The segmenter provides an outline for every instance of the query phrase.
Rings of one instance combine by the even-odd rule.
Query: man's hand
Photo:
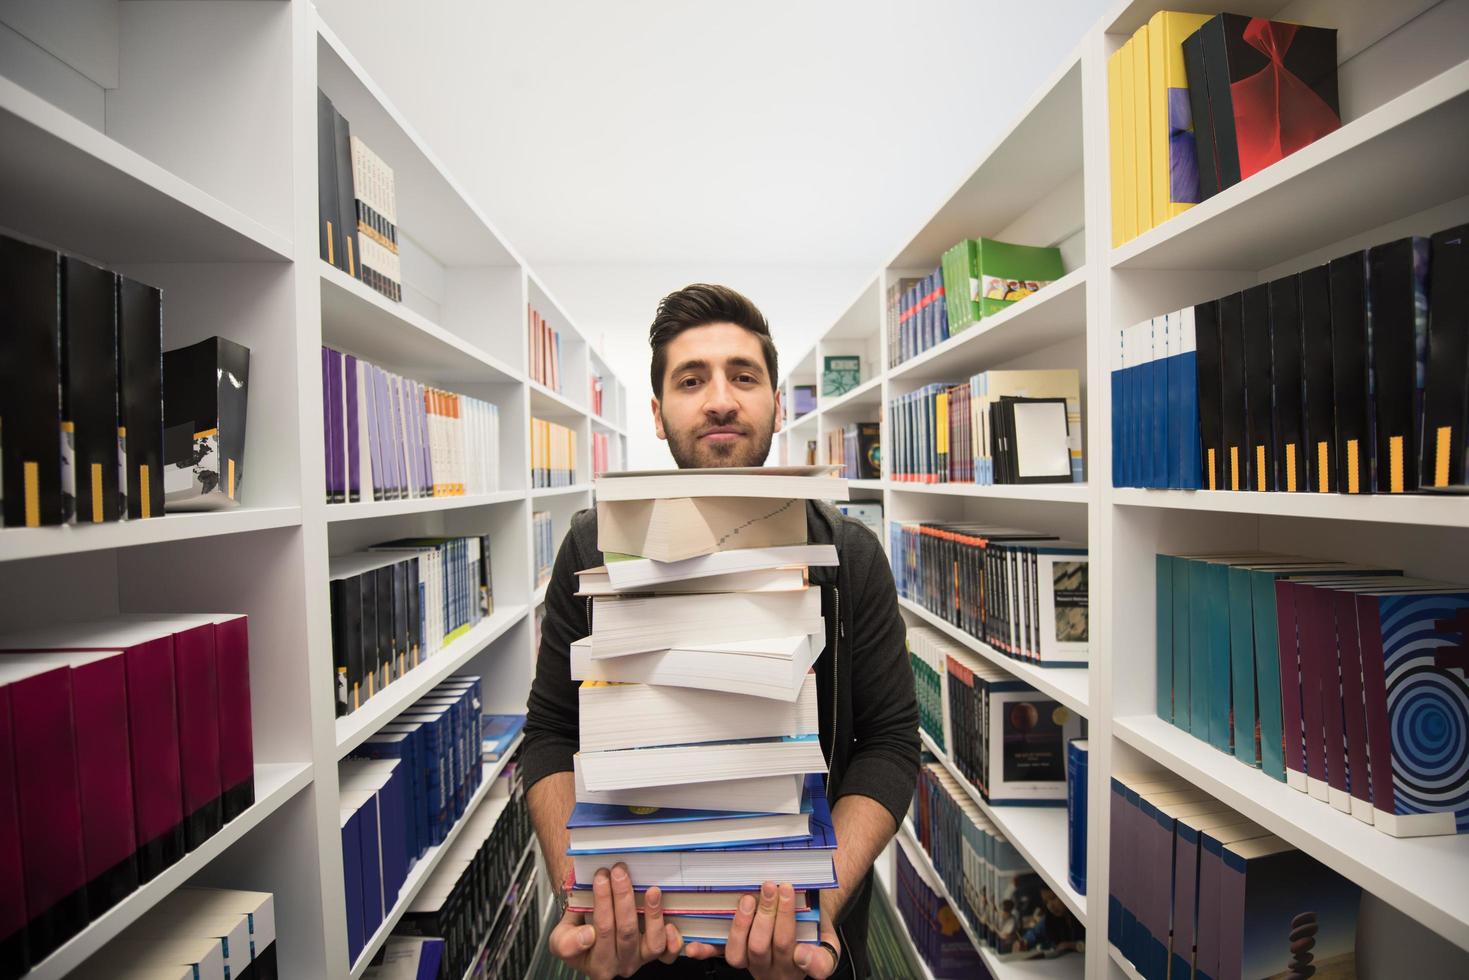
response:
[[[644,925],[640,930],[633,886],[624,864],[619,863],[610,871],[599,869],[593,879],[594,909],[591,924],[586,923],[584,914],[568,912],[554,928],[549,939],[550,951],[573,969],[597,980],[608,980],[620,976],[629,976],[655,958],[667,964],[673,962],[683,944],[676,927],[663,921],[660,889],[649,888],[644,897]]]
[[[743,896],[731,924],[728,941],[723,951],[724,958],[733,967],[747,969],[756,980],[796,980],[807,977],[824,980],[836,970],[836,959],[822,946],[796,942],[795,895],[790,883],[777,884],[767,881],[762,886],[758,904],[752,895]],[[689,957],[703,959],[720,955],[719,948],[708,944],[690,943],[684,951]],[[822,914],[821,939],[839,950],[839,939]]]

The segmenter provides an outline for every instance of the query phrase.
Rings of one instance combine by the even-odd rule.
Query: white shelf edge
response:
[[[494,642],[526,615],[528,610],[525,605],[510,605],[496,609],[494,613],[401,677],[393,681],[356,711],[335,719],[336,758],[340,760],[434,687]]]
[[[850,391],[823,404],[822,397],[819,393],[817,411],[822,414],[836,412],[859,405],[866,405],[873,390],[878,392],[876,403],[881,406],[880,388],[883,381],[883,375],[880,371],[877,375],[861,383]]]
[[[393,501],[367,501],[356,503],[336,503],[327,505],[326,511],[328,523],[433,512],[476,507],[523,500],[527,493],[523,490],[509,490],[482,494],[439,497],[424,497]]]
[[[1252,491],[1167,490],[1109,487],[1112,503],[1124,506],[1346,521],[1469,528],[1469,498],[1460,495],[1438,494],[1362,494],[1262,492]]]
[[[1068,686],[1079,682],[1083,692],[1088,692],[1089,668],[1037,667],[1008,656],[939,617],[912,600],[900,596],[898,600],[900,608],[912,613],[970,650],[1084,717],[1088,715],[1088,693],[1079,694]]]
[[[312,766],[309,762],[288,764],[259,764],[255,766],[256,802],[198,847],[150,881],[142,885],[31,969],[25,976],[30,980],[50,980],[66,976],[175,890],[185,883],[258,825],[312,781]]]
[[[797,418],[786,423],[782,428],[782,432],[790,434],[795,432],[798,427],[802,427],[816,420],[821,413],[821,409],[817,408]]]
[[[875,491],[880,491],[884,489],[884,482],[879,479],[849,479],[847,482],[849,489],[859,489]]]
[[[985,485],[969,483],[921,483],[887,479],[884,483],[884,488],[895,492],[913,493],[1075,504],[1086,504],[1089,499],[1089,484],[1082,483],[1026,484],[999,484]]]
[[[603,416],[592,413],[587,414],[593,425],[603,428],[617,435],[627,435],[624,429]]]
[[[1469,872],[1469,851],[1458,836],[1395,838],[1263,774],[1151,715],[1114,717],[1112,725],[1114,736],[1346,877],[1461,948],[1469,950],[1469,893],[1462,885]]]
[[[968,796],[997,827],[1037,873],[1044,879],[1083,925],[1087,924],[1086,897],[1070,887],[1065,866],[1066,807],[994,807],[987,802],[979,792],[959,770],[946,753],[940,751],[928,734],[920,729],[919,734],[925,748],[936,756]],[[1059,811],[1062,821],[1061,833],[1062,845],[1061,868],[1053,868],[1048,861],[1042,859],[1036,847],[1037,835],[1033,822],[1040,813]]]
[[[1110,956],[1113,962],[1128,980],[1145,980],[1142,976],[1122,952],[1114,945],[1109,942],[1108,947]]]
[[[595,486],[589,481],[568,486],[557,487],[533,488],[530,492],[531,498],[539,498],[586,492],[591,492]]]
[[[566,395],[555,391],[543,384],[528,377],[526,382],[533,397],[539,397],[553,403],[558,410],[570,413],[578,417],[591,417],[587,408],[578,404]],[[536,406],[532,404],[532,415],[536,415]],[[550,421],[557,421],[554,417]]]
[[[242,507],[231,510],[207,512],[180,512],[149,519],[110,522],[96,525],[84,524],[24,528],[12,527],[0,529],[0,562],[122,548],[298,526],[302,523],[302,508],[292,506]]]
[[[1045,309],[1078,288],[1084,288],[1086,283],[1086,265],[1081,265],[1029,298],[993,315],[980,319],[976,324],[935,346],[886,369],[886,376],[891,380],[898,380],[933,361],[975,342],[980,338],[1013,326],[1016,330],[1022,328],[1026,319],[1032,318],[1036,311]],[[1086,316],[1084,311],[1079,321],[1084,334]]]

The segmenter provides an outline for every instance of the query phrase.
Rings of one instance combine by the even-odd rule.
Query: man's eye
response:
[[[700,382],[698,378],[688,377],[680,381],[680,387],[686,388],[690,388],[699,384]]]
[[[741,383],[752,384],[756,382],[756,378],[752,375],[748,374],[744,374],[737,376],[736,380]]]

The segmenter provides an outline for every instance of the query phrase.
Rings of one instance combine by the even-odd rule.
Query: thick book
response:
[[[673,470],[626,471],[604,474],[596,483],[595,491],[599,502],[645,500],[688,497],[728,497],[839,500],[847,499],[846,481],[834,475],[840,467],[829,465],[809,466],[680,469]]]
[[[361,279],[362,273],[359,260],[358,230],[354,219],[355,200],[352,167],[350,125],[344,116],[332,106],[335,178],[333,182],[337,203],[335,211],[340,231],[340,245],[342,252],[335,264],[353,278]]]
[[[1249,482],[1249,455],[1246,392],[1246,349],[1243,316],[1243,297],[1241,293],[1233,293],[1218,300],[1220,347],[1220,404],[1223,490],[1251,490]]]
[[[1376,493],[1412,492],[1418,490],[1424,384],[1428,355],[1428,331],[1429,239],[1411,236],[1368,249],[1369,334],[1368,343],[1373,419],[1372,427]]]
[[[800,735],[578,753],[583,777],[590,790],[618,790],[760,777],[825,772],[827,767],[817,734]]]
[[[590,637],[574,640],[570,647],[570,675],[573,680],[590,680],[670,686],[794,701],[803,688],[807,674],[824,648],[824,634],[817,633],[688,647],[677,646],[667,649],[614,657],[593,658]]]
[[[161,517],[164,511],[162,349],[162,291],[127,276],[117,276],[118,416],[119,437],[123,443],[124,474],[119,480],[120,490],[126,502],[126,514],[130,519]]]
[[[1287,492],[1302,492],[1307,489],[1306,470],[1307,458],[1303,436],[1303,395],[1304,391],[1302,333],[1299,297],[1299,276],[1290,275],[1268,283],[1271,389],[1270,401],[1273,447],[1269,454],[1275,465],[1275,489]]]
[[[660,906],[665,916],[676,915],[732,915],[737,909],[741,899],[750,892],[746,890],[676,889],[662,888]],[[589,914],[594,911],[594,892],[589,884],[578,885],[575,881],[567,880],[567,911]],[[802,912],[812,908],[809,890],[795,890],[795,911]],[[640,914],[644,909],[646,888],[634,882],[634,899]]]
[[[807,575],[805,567],[793,566],[712,575],[695,579],[673,580],[628,590],[619,590],[613,585],[608,572],[608,565],[582,570],[577,573],[577,596],[607,596],[642,593],[660,595],[685,595],[730,592],[777,592],[798,591],[807,587]]]
[[[1301,335],[1301,419],[1303,454],[1305,458],[1305,489],[1310,492],[1331,492],[1336,489],[1335,396],[1330,270],[1328,265],[1322,264],[1303,270],[1299,275],[1299,311]]]
[[[1218,301],[1211,301],[1193,307],[1196,346],[1196,379],[1202,489],[1214,490],[1227,488],[1223,427],[1224,409],[1222,383],[1223,355]]]
[[[1241,292],[1241,332],[1244,363],[1245,428],[1243,440],[1247,489],[1259,492],[1271,492],[1277,490],[1276,467],[1276,448],[1273,427],[1273,395],[1270,300],[1268,286],[1259,283]]]
[[[764,813],[756,811],[694,810],[578,803],[566,825],[570,833],[570,854],[593,854],[622,851],[694,849],[805,840],[812,835],[813,822],[830,823],[830,816],[821,775],[806,776],[801,811],[794,814]]]
[[[1371,493],[1374,485],[1372,434],[1373,415],[1372,396],[1369,384],[1367,285],[1367,252],[1358,251],[1332,260],[1329,264],[1330,311],[1332,338],[1333,391],[1336,471],[1333,475],[1336,492],[1351,494]]]
[[[70,521],[82,524],[119,520],[119,466],[117,344],[116,283],[113,274],[74,257],[64,256],[61,261],[63,502]],[[72,495],[70,504],[65,503],[68,489]]]
[[[318,232],[320,258],[329,264],[344,269],[342,239],[342,218],[336,183],[337,179],[336,140],[334,125],[335,109],[329,97],[318,88],[317,107]]]
[[[1089,752],[1089,743],[1087,739],[1073,739],[1068,744],[1067,781],[1067,809],[1068,883],[1080,894],[1085,895],[1087,887],[1087,836],[1088,820],[1087,779]]]
[[[808,674],[797,699],[793,702],[682,687],[587,680],[581,682],[579,689],[580,749],[585,752],[744,739],[815,735],[818,731],[815,675]]]
[[[0,235],[0,306],[7,310],[7,327],[0,335],[0,426],[4,426],[0,449],[3,471],[3,524],[11,528],[61,524],[65,519],[62,496],[62,356],[60,304],[58,300],[60,265],[56,252]]]
[[[1198,168],[1200,200],[1206,200],[1220,190],[1219,172],[1214,127],[1213,111],[1209,98],[1203,34],[1196,30],[1182,40],[1181,50],[1187,83],[1187,90]]]
[[[1181,214],[1199,200],[1199,168],[1182,42],[1209,19],[1208,15],[1164,11],[1154,13],[1148,23],[1149,55],[1149,98],[1148,137],[1153,217],[1155,224]]]
[[[809,587],[796,591],[757,593],[725,593],[667,596],[603,596],[594,598],[590,655],[595,659],[657,650],[824,632],[820,589]]]
[[[1469,358],[1469,225],[1462,225],[1433,234],[1430,244],[1430,279],[1428,299],[1428,357],[1423,406],[1423,434],[1420,458],[1420,484],[1423,489],[1462,492],[1469,489],[1469,444],[1466,440],[1466,427],[1469,423],[1469,373],[1463,369]]]
[[[163,352],[164,407],[165,506],[171,510],[209,510],[238,506],[244,474],[250,349],[222,337],[213,337],[187,347]]]
[[[807,541],[807,519],[805,502],[800,499],[776,499],[753,497],[678,497],[616,501],[603,500],[598,492],[598,549],[604,552],[637,555],[658,561],[669,562],[735,549],[804,545]]]
[[[720,946],[726,945],[732,928],[733,916],[713,915],[668,915],[664,920],[675,927],[685,942],[700,942]],[[795,911],[795,927],[794,942],[813,944],[820,940],[819,910]]]
[[[680,809],[711,809],[781,813],[800,812],[805,773],[792,773],[769,776],[731,778],[702,782],[684,781],[665,785],[612,790],[591,790],[587,786],[579,753],[573,757],[576,797],[578,801],[619,805],[668,807]]]

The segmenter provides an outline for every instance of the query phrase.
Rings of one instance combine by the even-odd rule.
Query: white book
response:
[[[573,680],[596,680],[661,685],[717,691],[787,701],[795,700],[813,663],[824,649],[824,634],[790,636],[692,648],[679,647],[612,658],[592,659],[590,637],[572,642],[570,649],[570,673]]]
[[[804,774],[721,780],[692,784],[684,783],[627,790],[590,790],[585,782],[579,753],[573,757],[576,802],[683,809],[706,809],[793,814],[801,812]]]
[[[835,475],[842,467],[831,465],[764,467],[743,467],[626,471],[604,474],[596,480],[595,491],[600,502],[703,496],[836,500],[848,500],[847,481]]]
[[[583,681],[579,687],[580,749],[586,752],[768,737],[813,735],[819,733],[815,674],[807,674],[798,696],[793,702],[707,690],[625,682]]]
[[[631,590],[618,590],[611,583],[606,565],[578,571],[578,596],[607,596],[640,593],[662,595],[680,595],[737,592],[781,592],[798,591],[808,587],[806,571],[801,565],[709,576],[697,579],[671,581],[639,587]]]
[[[674,815],[659,808],[657,815],[665,818],[656,822],[633,823],[620,819],[606,824],[593,821],[582,826],[577,823],[581,813],[575,810],[568,828],[571,850],[583,852],[692,848],[714,846],[731,846],[805,837],[810,834],[810,815],[805,813],[787,814],[746,813],[734,811],[685,811],[686,817],[675,820],[665,819]],[[579,809],[585,811],[589,805],[583,804]]]
[[[645,558],[618,560],[609,559],[605,567],[610,584],[615,590],[627,590],[666,583],[782,567],[787,565],[834,566],[838,564],[835,546],[827,544],[806,544],[801,545],[740,549],[698,556],[674,562],[660,562]]]
[[[789,738],[763,739],[579,753],[583,777],[590,790],[635,789],[679,783],[697,783],[764,776],[793,775],[827,771],[825,759],[817,735]]]
[[[704,647],[710,644],[799,634],[824,633],[820,589],[809,587],[803,590],[777,593],[726,593],[668,596],[606,596],[594,598],[591,641],[592,657],[597,659],[682,646]]]

